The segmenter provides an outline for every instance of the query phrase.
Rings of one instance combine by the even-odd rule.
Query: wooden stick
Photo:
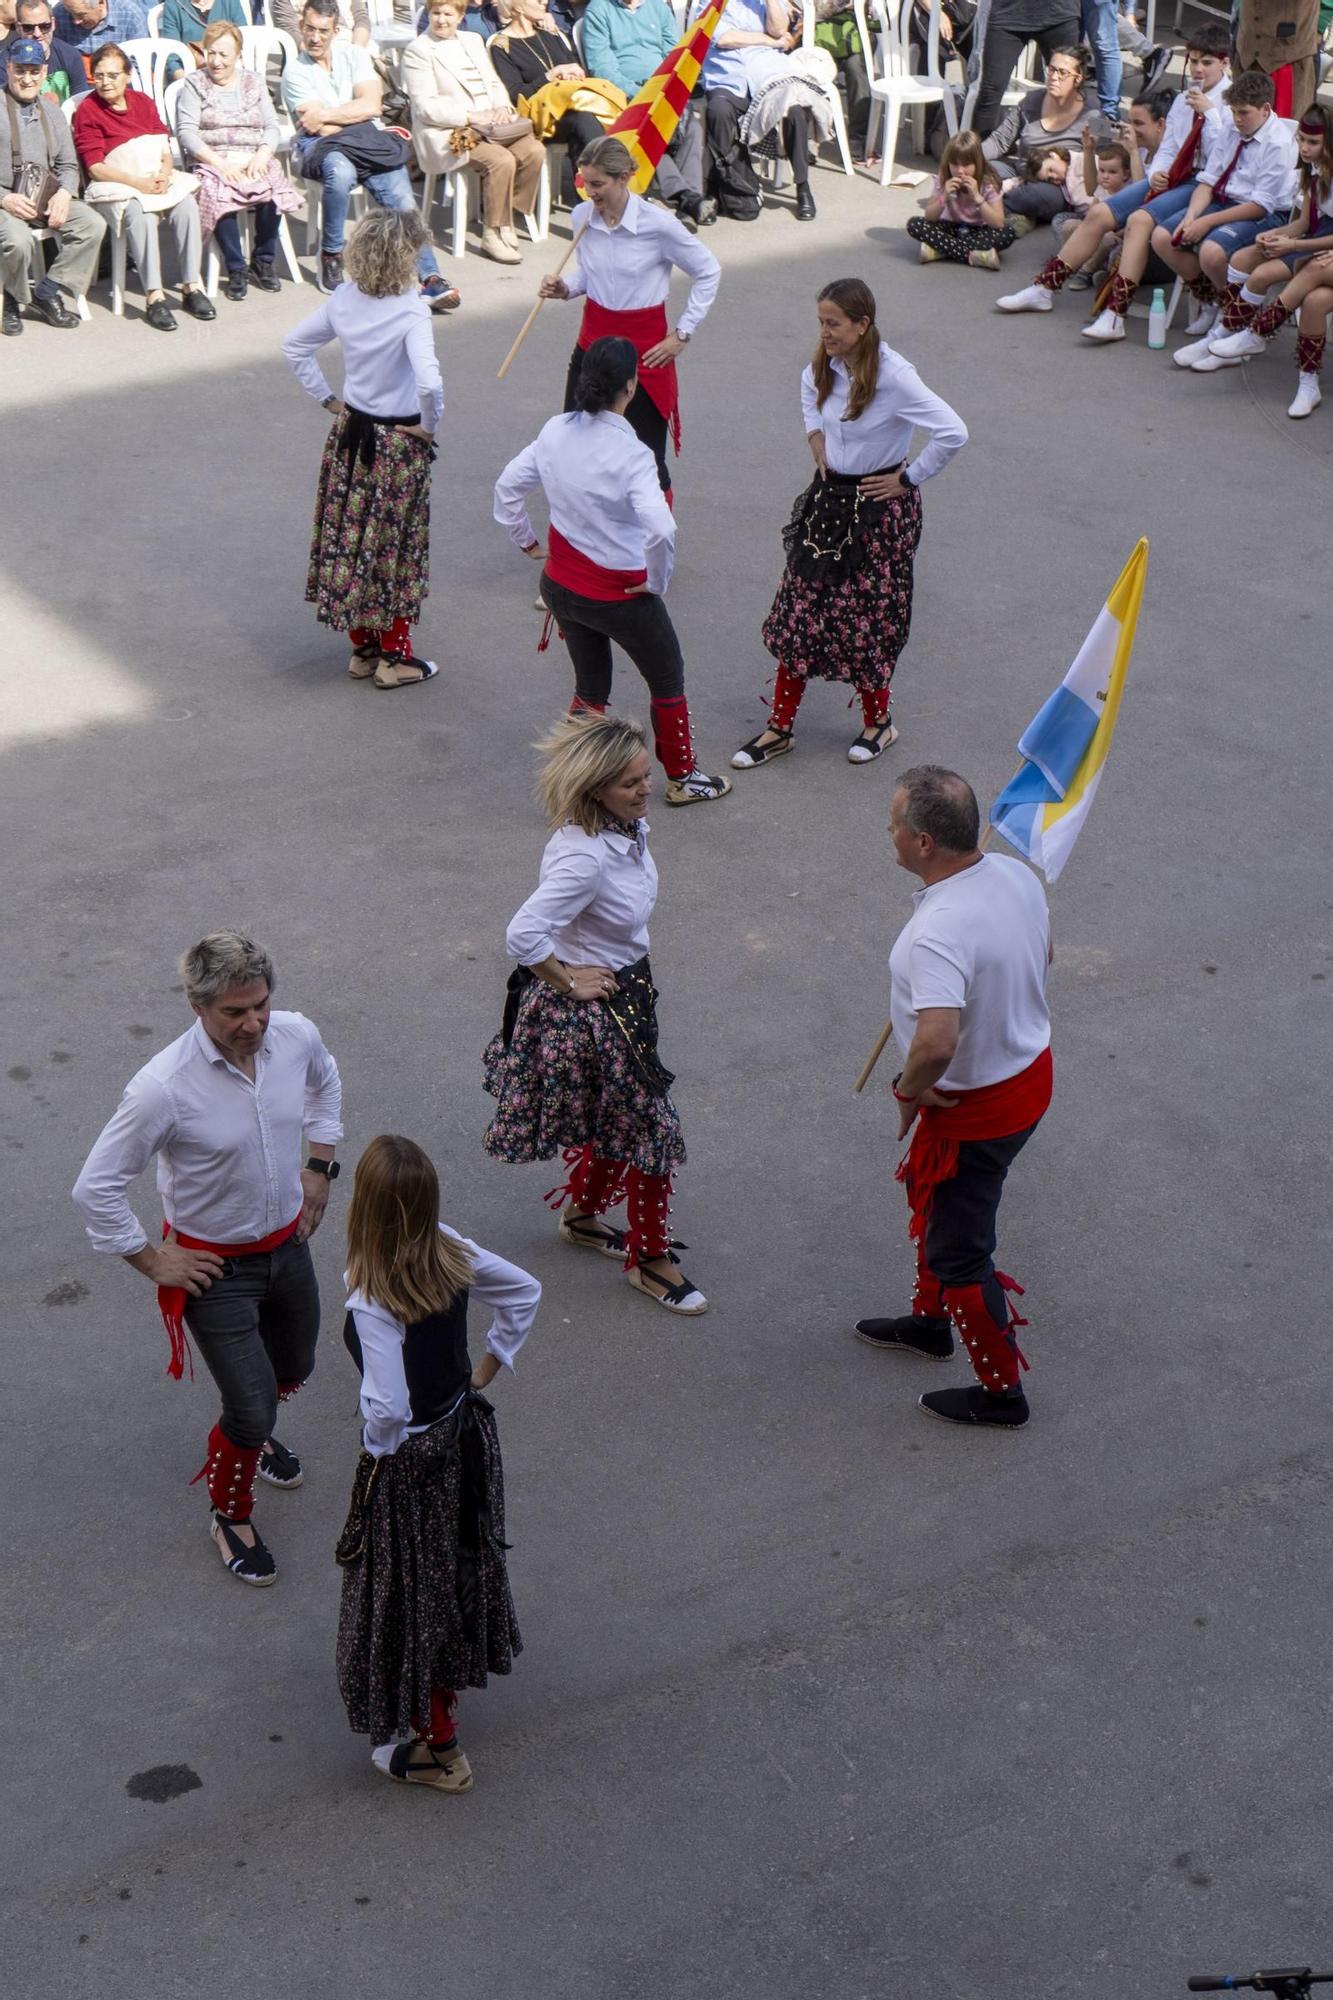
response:
[[[497,371],[497,381],[505,378],[510,366],[527,336],[545,300],[543,296],[539,295],[523,324],[516,338]],[[552,276],[560,276],[589,224],[585,221],[572,238]]]
[[[854,1086],[854,1094],[861,1093],[883,1052],[892,1033],[892,1021],[886,1023],[873,1048]],[[993,828],[988,824],[978,844],[978,852],[984,852],[990,841]]]

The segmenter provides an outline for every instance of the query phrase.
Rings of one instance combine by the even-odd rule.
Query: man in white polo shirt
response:
[[[996,1221],[1005,1175],[1050,1103],[1052,1073],[1045,979],[1051,948],[1046,894],[1036,876],[1018,859],[980,853],[978,800],[965,780],[949,770],[927,764],[903,772],[891,800],[890,832],[900,865],[920,879],[913,911],[890,956],[892,1026],[905,1060],[892,1088],[900,1109],[899,1138],[916,1129],[898,1173],[906,1188],[918,1269],[910,1316],[858,1321],[857,1336],[873,1346],[942,1361],[954,1354],[951,1324],[967,1348],[979,1385],[922,1395],[920,1408],[950,1422],[1012,1427],[1026,1423],[1030,1411],[1019,1382],[1020,1355],[1005,1292],[1021,1289],[995,1267]]]

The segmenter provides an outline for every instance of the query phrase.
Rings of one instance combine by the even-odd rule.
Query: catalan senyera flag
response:
[[[1126,671],[1133,647],[1147,569],[1148,541],[1140,538],[1066,676],[1021,737],[1017,748],[1026,761],[991,806],[990,825],[1052,882],[1058,876],[1087,817],[1100,782],[1116,724]]]
[[[644,194],[699,80],[703,63],[724,11],[725,0],[714,0],[686,31],[627,106],[607,129],[608,135],[620,138],[636,160],[636,170],[630,182],[631,192]]]

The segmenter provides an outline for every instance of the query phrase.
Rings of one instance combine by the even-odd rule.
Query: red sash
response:
[[[648,578],[646,568],[629,571],[617,571],[601,566],[568,541],[552,524],[548,536],[548,556],[544,571],[554,581],[577,595],[599,602],[624,602],[627,591],[644,584]]]
[[[186,1359],[190,1364],[190,1374],[192,1381],[194,1373],[183,1317],[188,1294],[184,1287],[158,1286],[158,1303],[171,1345],[171,1355],[167,1372],[175,1380],[182,1380]],[[175,1231],[176,1244],[186,1249],[209,1251],[221,1257],[234,1259],[271,1252],[290,1239],[298,1227],[301,1211],[288,1225],[257,1241],[222,1246]],[[163,1240],[172,1233],[172,1225],[164,1220],[162,1228]]]
[[[1194,172],[1196,159],[1205,123],[1205,114],[1195,113],[1190,131],[1180,149],[1167,176],[1167,190],[1176,188]]]
[[[909,1150],[899,1165],[895,1177],[905,1185],[909,1209],[909,1233],[912,1239],[923,1243],[936,1188],[956,1175],[958,1164],[958,1148],[961,1141],[1006,1137],[1031,1127],[1043,1116],[1051,1100],[1053,1085],[1052,1060],[1049,1045],[1024,1071],[993,1085],[960,1092],[945,1091],[958,1100],[951,1108],[922,1106],[917,1118]]]
[[[585,299],[577,346],[585,351],[596,339],[614,337],[627,339],[633,344],[640,358],[667,335],[668,329],[665,303],[634,311],[614,312],[589,296]],[[640,366],[638,382],[669,426],[676,456],[680,453],[681,432],[677,370],[673,360],[662,367],[645,368]]]

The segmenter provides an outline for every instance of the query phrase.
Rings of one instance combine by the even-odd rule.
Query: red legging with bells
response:
[[[565,1153],[565,1161],[571,1168],[569,1181],[549,1197],[553,1202],[568,1197],[575,1207],[587,1214],[599,1215],[623,1198],[627,1204],[627,1268],[666,1256],[670,1248],[670,1216],[671,1174],[650,1175],[625,1162],[598,1156],[591,1144]]]
[[[806,677],[794,673],[784,665],[778,665],[768,727],[785,733],[790,731],[807,686]],[[865,729],[869,731],[881,727],[888,719],[890,707],[890,690],[887,685],[881,689],[862,691],[860,697]]]
[[[354,647],[365,648],[377,645],[382,656],[392,658],[407,659],[411,653],[411,626],[406,618],[400,617],[388,628],[378,631],[373,628],[351,628],[349,634]]]

